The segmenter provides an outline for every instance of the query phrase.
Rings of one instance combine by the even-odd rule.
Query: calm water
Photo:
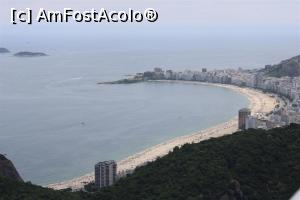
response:
[[[229,67],[261,67],[265,64],[276,63],[283,59],[297,55],[300,50],[299,35],[279,34],[252,35],[250,39],[248,32],[239,35],[231,31],[225,35],[221,32],[219,35],[203,34],[201,29],[192,34],[187,30],[180,32],[170,38],[168,34],[158,33],[140,34],[140,37],[119,35],[115,33],[106,41],[106,37],[101,37],[97,34],[91,35],[89,30],[82,32],[80,36],[59,33],[43,34],[24,27],[22,38],[18,32],[2,32],[0,45],[8,48],[13,52],[24,50],[43,51],[51,55],[43,58],[15,58],[10,54],[0,55],[0,153],[6,153],[15,164],[24,179],[40,184],[47,184],[72,178],[92,171],[95,163],[102,160],[111,159],[119,160],[151,146],[175,137],[210,127],[219,123],[226,121],[236,115],[238,109],[248,105],[248,101],[244,96],[223,88],[194,85],[162,83],[143,83],[128,85],[97,85],[96,82],[120,79],[125,75],[152,69],[154,67],[167,67],[173,69],[200,69],[204,66],[210,69]]]
[[[145,1],[134,2],[90,1],[43,1],[43,3],[35,1],[5,1],[1,4],[0,21],[0,47],[6,47],[14,53],[20,51],[43,51],[51,56],[42,58],[14,58],[12,54],[0,55],[0,153],[5,153],[14,163],[24,179],[40,184],[47,184],[72,178],[92,171],[95,163],[102,160],[111,159],[119,160],[151,146],[175,137],[212,126],[225,121],[236,115],[238,109],[248,105],[248,100],[243,96],[227,89],[206,86],[163,83],[144,83],[128,85],[97,85],[96,82],[120,79],[125,75],[152,69],[156,67],[170,68],[174,70],[197,69],[204,67],[211,69],[236,68],[240,67],[249,68],[262,67],[267,64],[277,63],[300,53],[300,36],[296,3],[263,2],[213,1]],[[90,23],[84,24],[72,23],[21,25],[11,25],[9,11],[11,7],[22,9],[31,7],[35,9],[39,6],[55,10],[70,7],[79,10],[106,7],[113,10],[123,10],[131,7],[135,9],[153,7],[160,13],[158,23]]]
[[[160,83],[143,83],[128,85],[96,85],[98,81],[117,79],[138,69],[130,66],[126,63],[126,67],[114,67],[106,68],[101,59],[105,60],[104,56],[91,59],[71,54],[54,55],[42,58],[15,58],[10,55],[1,55],[0,70],[1,77],[0,84],[0,131],[0,152],[8,155],[13,161],[25,180],[30,180],[35,183],[46,184],[68,179],[84,174],[93,170],[93,165],[98,161],[109,159],[119,160],[144,149],[172,138],[206,128],[227,120],[234,116],[239,108],[247,105],[248,101],[245,97],[227,89],[205,86],[180,84]],[[80,62],[84,58],[87,62]]]

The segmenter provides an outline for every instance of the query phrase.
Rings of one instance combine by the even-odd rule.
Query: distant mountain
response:
[[[0,176],[16,181],[23,181],[16,169],[11,161],[7,159],[4,155],[0,154]]]
[[[8,49],[0,47],[0,53],[9,53],[10,51]]]
[[[115,185],[92,193],[79,192],[57,191],[30,184],[3,178],[0,177],[0,200],[26,199],[43,200],[116,200],[248,200],[252,199],[275,200],[289,199],[300,187],[300,125],[292,124],[288,127],[269,130],[248,130],[194,144],[187,144],[180,148],[176,147],[171,153],[148,164],[139,168],[132,174],[125,178],[120,179]]]
[[[23,52],[19,52],[15,54],[14,55],[14,56],[19,57],[36,57],[47,56],[47,54],[40,52],[29,52],[25,51]]]
[[[266,74],[264,75],[275,77],[281,77],[286,76],[293,77],[300,76],[300,55],[294,57],[283,61],[278,64],[274,65],[266,65],[264,70],[262,71]]]

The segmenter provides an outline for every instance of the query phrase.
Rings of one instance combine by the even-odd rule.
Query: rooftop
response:
[[[109,161],[102,161],[97,163],[96,166],[99,165],[105,165],[116,164],[116,161],[112,160],[107,160]]]

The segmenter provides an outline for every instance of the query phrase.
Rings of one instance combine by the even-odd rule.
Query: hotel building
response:
[[[115,183],[116,181],[117,164],[115,161],[111,160],[107,161],[105,161],[97,163],[95,166],[95,185],[97,188],[101,188],[109,186]]]
[[[249,118],[247,117],[251,115],[251,110],[247,108],[244,108],[239,110],[238,119],[238,128],[241,130],[245,130],[246,128],[246,119]]]

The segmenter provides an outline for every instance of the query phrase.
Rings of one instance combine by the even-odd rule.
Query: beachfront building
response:
[[[256,129],[257,127],[257,121],[256,117],[250,115],[246,117],[245,126],[246,131],[248,129]]]
[[[126,177],[134,172],[134,169],[125,169],[127,170],[122,170],[118,172],[116,180],[117,179],[118,181],[121,177],[122,178]]]
[[[101,188],[109,186],[115,183],[116,181],[117,167],[117,163],[113,160],[108,160],[110,161],[105,161],[97,163],[95,166],[95,185],[97,188]]]
[[[237,70],[233,69],[215,70],[208,70],[204,68],[200,71],[196,71],[186,70],[182,72],[178,71],[167,70],[165,71],[160,68],[156,68],[153,72],[144,72],[144,80],[153,79],[181,80],[190,81],[194,81],[214,83],[229,84],[244,87],[256,88],[268,92],[275,93],[281,99],[278,105],[274,110],[279,111],[274,113],[263,113],[255,114],[255,118],[248,118],[248,125],[246,128],[246,116],[249,115],[247,111],[239,113],[239,129],[243,130],[249,128],[261,128],[263,127],[268,128],[280,126],[292,123],[300,123],[300,77],[273,77],[267,76],[260,70],[255,69],[253,70],[245,70],[241,69]],[[271,66],[266,66],[267,70]],[[262,119],[265,114],[265,117]]]
[[[244,109],[240,109],[238,115],[238,128],[241,130],[245,130],[246,128],[246,119],[249,118],[247,117],[251,115],[251,110],[247,108],[242,108]]]

